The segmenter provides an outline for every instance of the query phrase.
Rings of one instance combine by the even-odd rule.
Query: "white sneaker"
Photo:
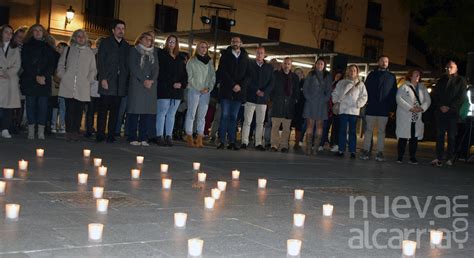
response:
[[[12,138],[12,137],[7,129],[3,129],[1,134],[3,138],[8,138],[8,139]]]
[[[140,146],[141,144],[141,143],[137,141],[134,141],[130,142],[131,145],[136,146]]]
[[[447,160],[445,164],[448,166],[452,166],[453,164],[453,163],[451,159]]]
[[[146,141],[142,141],[141,144],[143,146],[149,146],[149,143]]]
[[[320,152],[324,151],[324,147],[323,146],[319,146],[318,148],[318,152]]]
[[[338,152],[339,150],[338,145],[333,145],[330,151],[333,152]]]
[[[63,128],[61,128],[57,131],[61,134],[65,134],[66,132],[67,131]]]

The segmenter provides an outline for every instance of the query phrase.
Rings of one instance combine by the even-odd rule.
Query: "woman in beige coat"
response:
[[[12,138],[8,130],[11,126],[13,109],[21,107],[18,72],[21,66],[21,56],[19,50],[16,45],[12,40],[13,32],[13,28],[7,24],[0,27],[0,107],[1,125],[0,123],[1,134],[3,138]]]
[[[70,46],[63,51],[58,64],[57,73],[61,80],[58,96],[65,98],[66,104],[66,138],[69,140],[78,140],[80,136],[80,129],[82,118],[84,103],[90,101],[90,92],[91,86],[96,74],[96,62],[94,53],[87,44],[88,39],[85,31],[81,29],[75,31],[71,37]]]

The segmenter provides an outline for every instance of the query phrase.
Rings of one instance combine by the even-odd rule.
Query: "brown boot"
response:
[[[305,149],[305,153],[308,155],[312,155],[312,136],[314,135],[310,134],[306,134],[306,140]]]
[[[186,135],[185,139],[186,139],[187,146],[190,147],[195,147],[193,140],[193,139],[192,135]]]
[[[195,146],[195,147],[199,148],[203,148],[204,147],[203,142],[203,136],[201,135],[197,135]]]

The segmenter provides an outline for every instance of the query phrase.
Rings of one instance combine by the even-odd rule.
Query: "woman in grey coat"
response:
[[[305,118],[307,122],[306,137],[306,153],[310,155],[312,152],[314,126],[316,129],[315,142],[319,144],[322,135],[323,123],[328,117],[328,102],[330,98],[332,90],[331,83],[332,85],[332,79],[330,75],[326,70],[326,64],[324,59],[320,58],[315,62],[314,70],[309,73],[305,80],[303,87],[303,93],[306,100],[303,113],[303,118]]]
[[[129,57],[130,78],[128,96],[128,103],[127,107],[128,111],[129,133],[129,140],[131,145],[136,145],[148,146],[147,139],[147,132],[151,122],[153,115],[156,115],[157,105],[156,99],[157,91],[157,80],[159,68],[157,54],[153,46],[154,36],[154,32],[144,32],[139,36],[135,42],[135,47],[130,50]],[[137,137],[137,128],[139,132]]]

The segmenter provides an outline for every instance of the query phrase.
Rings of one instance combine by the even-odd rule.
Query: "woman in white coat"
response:
[[[335,89],[332,93],[333,109],[333,113],[338,114],[339,120],[339,150],[335,155],[343,158],[347,143],[347,138],[349,138],[349,150],[351,159],[355,159],[356,147],[356,126],[357,118],[360,113],[360,109],[366,104],[368,97],[365,85],[359,78],[359,68],[355,65],[347,66],[345,79],[339,81],[337,84]],[[347,127],[349,127],[349,132],[347,135]]]
[[[398,90],[396,97],[397,106],[396,115],[396,133],[398,140],[398,157],[397,162],[402,163],[407,141],[409,141],[409,154],[410,156],[409,163],[413,164],[417,164],[416,153],[418,141],[423,138],[424,126],[422,119],[422,113],[428,109],[431,103],[431,99],[427,90],[420,81],[421,79],[421,70],[410,70],[406,76],[406,81]]]
[[[13,40],[12,42],[13,28],[7,24],[0,27],[0,101],[1,121],[0,126],[2,138],[12,138],[9,132],[12,122],[12,115],[13,109],[21,108],[18,72],[21,66],[21,58],[19,50]]]

